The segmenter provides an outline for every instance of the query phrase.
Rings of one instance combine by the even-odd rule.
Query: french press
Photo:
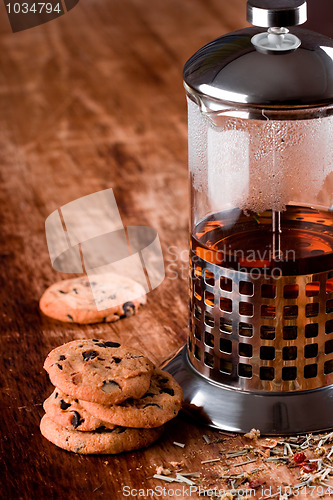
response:
[[[232,431],[247,432],[253,427],[268,435],[326,430],[333,427],[333,41],[317,33],[294,27],[306,21],[306,2],[302,0],[248,0],[247,5],[247,20],[255,26],[227,34],[211,42],[196,52],[184,66],[184,83],[188,104],[189,160],[191,190],[189,335],[187,345],[166,367],[183,387],[186,409],[209,426]]]

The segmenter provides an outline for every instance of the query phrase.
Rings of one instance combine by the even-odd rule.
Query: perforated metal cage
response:
[[[192,252],[190,263],[190,336],[188,340],[188,353],[190,361],[198,372],[210,379],[239,389],[270,392],[301,391],[323,387],[333,383],[333,271],[316,274],[275,278],[259,275],[254,278],[247,273],[221,267],[204,261]]]

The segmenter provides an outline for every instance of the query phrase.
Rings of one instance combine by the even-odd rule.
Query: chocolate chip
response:
[[[170,396],[174,396],[174,390],[169,388],[163,388],[165,389],[161,389],[160,392],[161,393],[166,393],[170,395]]]
[[[61,371],[63,369],[62,365],[61,365],[58,363],[56,363],[56,365]]]
[[[77,289],[75,288],[73,288],[73,292],[76,294],[78,294],[79,293]]]
[[[58,290],[59,293],[63,294],[67,294],[68,292],[62,290]]]
[[[72,321],[74,321],[72,316],[69,314],[67,314],[67,317]]]
[[[149,403],[147,404],[142,408],[145,408],[151,406],[155,406],[161,409],[161,406],[157,405],[159,404],[153,403]]]
[[[103,317],[102,323],[103,321],[105,323],[106,322],[106,318],[108,317]]]
[[[113,432],[117,429],[116,428],[112,429],[106,428],[105,426],[101,426],[99,427],[93,432],[100,433],[109,432],[107,433]]]
[[[118,383],[112,380],[107,380],[109,381],[103,381],[102,391],[106,393],[111,393],[117,388],[121,389]]]
[[[105,361],[105,359],[100,357],[96,358],[100,361]]]
[[[77,399],[73,400],[77,403],[80,401]]]
[[[120,347],[120,343],[115,342],[111,341],[106,341],[105,344],[107,347],[111,347],[116,348]]]
[[[67,358],[63,355],[60,355],[58,359],[60,361],[62,361],[66,359]]]
[[[105,426],[101,426],[97,428],[96,428],[94,432],[99,433],[104,432],[106,431],[106,427]]]
[[[159,382],[162,383],[167,383],[168,381],[168,379],[166,378],[162,378],[164,379],[160,379]]]
[[[84,422],[84,419],[81,419],[81,418],[80,414],[76,411],[74,411],[74,414],[71,420],[71,424],[73,425],[74,429],[75,429]]]
[[[92,339],[93,342],[99,342],[99,339]]]
[[[148,393],[144,394],[143,398],[149,397],[153,397],[155,395],[153,393],[147,392]]]
[[[97,346],[105,348],[107,347],[111,347],[115,348],[120,347],[120,344],[115,342],[110,341],[106,341],[104,342],[100,342],[96,344]]]
[[[113,357],[113,359],[117,365],[119,363],[122,361],[121,358]]]
[[[58,397],[58,393],[56,391],[54,398],[56,399]]]
[[[127,317],[131,316],[135,314],[135,306],[133,303],[133,302],[128,301],[123,304],[123,307],[124,315]]]
[[[72,405],[68,403],[67,403],[63,400],[61,398],[60,403],[60,407],[62,410],[66,410]]]
[[[91,351],[86,351],[82,353],[83,358],[85,362],[92,360],[98,356],[98,352],[93,350],[89,350]]]

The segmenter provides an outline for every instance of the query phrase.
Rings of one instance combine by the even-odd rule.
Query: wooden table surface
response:
[[[200,477],[192,481],[206,487],[227,487],[220,475],[258,469],[252,478],[266,481],[265,486],[275,493],[281,484],[297,484],[298,470],[261,461],[235,467],[243,458],[227,459],[224,452],[254,444],[241,436],[229,436],[201,428],[179,417],[168,425],[164,436],[147,450],[113,456],[78,456],[57,448],[42,437],[39,430],[43,402],[53,389],[42,366],[48,351],[63,343],[80,338],[116,339],[143,350],[158,364],[185,343],[187,319],[187,233],[189,201],[187,187],[187,122],[185,97],[182,85],[182,67],[187,58],[202,45],[223,33],[245,26],[245,0],[107,0],[82,0],[75,8],[60,18],[35,28],[12,34],[3,3],[0,8],[0,224],[0,367],[1,418],[0,423],[0,497],[10,499],[58,499],[125,498],[122,488],[167,488],[165,498],[186,498],[187,493],[171,492],[175,486],[152,478],[158,466],[186,472],[200,472]],[[55,281],[69,276],[52,270],[46,244],[44,224],[49,213],[70,201],[106,188],[113,188],[124,224],[153,226],[158,232],[165,257],[166,277],[162,285],[148,295],[148,303],[137,315],[114,323],[80,326],[52,321],[39,312],[38,301],[44,290]],[[204,464],[200,461],[218,458],[222,461]],[[174,445],[175,441],[185,443],[185,449]],[[256,497],[266,496],[260,487]],[[140,496],[148,499],[150,494],[146,492]]]

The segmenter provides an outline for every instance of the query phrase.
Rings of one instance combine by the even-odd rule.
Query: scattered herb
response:
[[[251,431],[245,434],[244,435],[245,438],[253,440],[258,439],[260,436],[260,432],[259,430],[252,428]]]
[[[167,482],[171,482],[175,481],[175,478],[170,478],[169,476],[165,476],[160,474],[155,474],[154,473],[153,478],[158,479],[159,479],[163,480]]]
[[[218,458],[214,458],[216,459],[211,459],[203,461],[201,461],[201,464],[206,464],[216,462],[218,462],[222,459]]]
[[[193,485],[195,485],[195,482],[192,481],[186,477],[179,473],[177,473],[176,476],[176,478],[178,482],[182,482],[188,484],[192,486]]]
[[[174,442],[173,443],[173,444],[179,447],[184,448],[185,446],[185,444],[184,443]]]
[[[278,457],[270,457],[263,460],[266,462],[277,462],[282,461],[284,463],[289,463],[289,458],[288,458],[284,456],[280,456]]]
[[[181,475],[186,477],[187,476],[192,477],[196,477],[196,478],[200,477],[200,472],[191,472],[187,473],[182,473]]]
[[[249,463],[255,462],[257,460],[255,459],[249,459],[249,460],[239,463],[235,464],[234,466],[236,467],[248,464]]]
[[[284,453],[285,455],[289,455],[288,454],[292,456],[294,455],[290,445],[288,442],[283,443],[285,444],[285,448]]]
[[[228,458],[233,458],[247,454],[249,450],[247,447],[246,449],[238,451],[236,451],[232,452],[232,451],[227,453],[226,456]]]

